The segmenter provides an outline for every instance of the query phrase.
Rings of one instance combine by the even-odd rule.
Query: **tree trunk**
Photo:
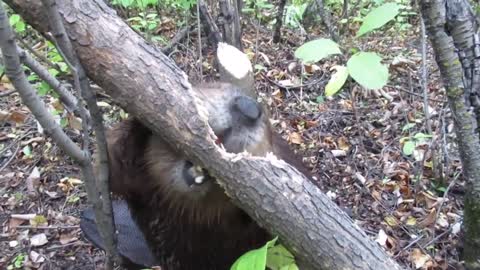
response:
[[[474,40],[479,41],[478,35],[474,31],[474,19],[471,15],[471,8],[468,2],[463,0],[431,0],[421,2],[422,13],[446,89],[448,100],[453,116],[460,155],[462,162],[466,185],[464,220],[464,238],[463,257],[467,269],[480,269],[480,148],[479,135],[476,131],[477,122],[467,103],[472,97],[478,99],[478,63],[478,59],[478,51],[474,51],[479,44],[474,44]]]
[[[284,15],[284,11],[286,3],[286,0],[280,0],[278,6],[277,14],[276,18],[276,22],[274,28],[273,42],[276,43],[280,42],[281,36],[281,29]]]
[[[224,41],[229,44],[235,47],[241,51],[243,51],[243,47],[241,41],[241,37],[242,33],[241,29],[240,18],[241,10],[238,9],[242,6],[238,2],[243,0],[219,0],[220,10],[219,19],[220,23],[223,33]]]
[[[283,243],[296,255],[297,261],[308,269],[402,269],[375,244],[361,229],[310,181],[295,169],[272,156],[264,158],[227,153],[216,145],[205,116],[198,101],[191,95],[191,87],[185,74],[168,58],[150,46],[118,17],[113,10],[99,0],[65,0],[58,2],[67,30],[82,64],[90,78],[107,91],[119,105],[132,114],[195,162],[206,168],[216,177],[234,202],[274,235],[279,235]],[[4,0],[37,29],[44,32],[49,29],[39,0]]]

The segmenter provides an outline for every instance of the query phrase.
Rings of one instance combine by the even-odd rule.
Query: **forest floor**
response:
[[[359,41],[345,38],[342,43],[345,49],[358,47],[365,51],[376,51],[382,55],[389,66],[390,76],[389,84],[380,91],[366,91],[353,82],[348,82],[341,93],[332,98],[324,98],[323,93],[333,66],[346,63],[344,59],[337,57],[311,67],[311,72],[301,80],[301,67],[294,57],[294,50],[304,42],[305,38],[290,31],[284,31],[284,43],[272,44],[270,30],[259,29],[247,24],[244,36],[245,52],[249,55],[257,68],[256,85],[262,99],[269,106],[275,128],[292,146],[316,176],[319,187],[392,256],[406,268],[437,269],[462,269],[457,249],[459,229],[462,217],[464,188],[460,165],[453,141],[452,122],[435,62],[429,49],[426,64],[428,72],[427,87],[429,120],[425,116],[421,72],[422,62],[420,33],[417,28],[400,33],[395,28]],[[78,168],[48,137],[41,133],[36,121],[16,93],[0,98],[0,269],[21,265],[33,269],[98,269],[104,255],[84,238],[79,228],[79,215],[87,206],[87,198]],[[196,66],[195,39],[190,36],[171,56],[193,81],[200,81]],[[98,95],[108,124],[116,122],[124,115],[106,95]],[[204,49],[204,80],[213,80],[215,76],[212,49]],[[72,138],[79,142],[78,124],[71,118],[65,129]],[[56,98],[44,96],[46,103],[55,108],[59,108]],[[0,93],[12,88],[4,77],[0,85]],[[407,141],[413,142],[414,152],[409,154],[404,146]],[[163,34],[175,35],[175,30]]]

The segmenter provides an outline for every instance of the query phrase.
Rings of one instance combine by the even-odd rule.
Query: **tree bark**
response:
[[[276,43],[280,42],[281,36],[281,29],[283,21],[285,5],[286,5],[286,0],[280,0],[278,6],[277,14],[276,18],[276,22],[274,28],[273,42]]]
[[[243,46],[241,42],[241,37],[242,33],[240,21],[240,16],[241,10],[239,10],[240,6],[238,2],[243,0],[221,0],[219,2],[220,8],[219,21],[222,29],[224,41],[229,44],[235,47],[241,51],[243,51]]]
[[[469,2],[461,0],[426,0],[421,2],[422,13],[446,90],[449,104],[452,112],[463,171],[466,182],[466,189],[464,219],[464,238],[463,257],[467,269],[480,269],[480,150],[479,134],[475,132],[476,122],[474,116],[466,103],[472,95],[468,91],[469,87],[478,83],[472,81],[476,75],[471,72],[477,68],[474,61],[473,41],[478,40],[478,36],[474,38],[472,23],[465,22],[468,17]],[[463,52],[462,60],[456,50]],[[464,77],[468,83],[464,84]],[[479,89],[471,89],[477,91]]]
[[[375,242],[371,241],[361,229],[310,181],[295,169],[272,156],[264,157],[251,157],[241,154],[227,153],[215,145],[214,136],[207,123],[207,116],[203,113],[201,104],[191,95],[191,87],[185,74],[168,58],[150,46],[118,17],[113,10],[99,0],[65,0],[57,1],[68,32],[78,56],[90,78],[107,91],[120,106],[137,117],[146,125],[198,164],[205,167],[216,177],[234,202],[274,235],[279,235],[283,243],[296,255],[297,261],[308,269],[401,269]],[[49,30],[38,0],[4,0],[14,9],[41,31]]]

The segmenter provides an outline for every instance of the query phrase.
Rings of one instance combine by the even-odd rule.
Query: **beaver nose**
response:
[[[233,104],[233,108],[237,110],[247,121],[252,123],[256,120],[260,118],[262,112],[261,111],[260,107],[255,100],[249,97],[243,96],[239,96],[234,99]]]

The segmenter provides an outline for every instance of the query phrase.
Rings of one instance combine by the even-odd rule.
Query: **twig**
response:
[[[436,216],[436,220],[438,220],[440,214],[443,206],[446,200],[450,189],[455,185],[456,181],[460,175],[460,173],[459,173],[455,175],[455,176],[446,189],[443,195],[443,197],[438,208]]]
[[[16,92],[16,90],[8,90],[10,91],[0,92],[0,97],[4,97],[12,94]]]
[[[16,226],[16,228],[25,229],[30,229],[49,230],[55,230],[72,229],[77,229],[81,227],[78,225],[66,225],[48,226],[41,226],[23,225],[18,225],[20,226]]]
[[[432,244],[444,236],[448,233],[451,232],[452,228],[452,226],[449,227],[449,228],[437,236],[427,243],[422,246],[423,249],[424,247],[424,249],[428,247],[428,246]]]
[[[201,83],[203,80],[203,68],[202,49],[201,31],[200,14],[200,2],[201,1],[197,0],[197,38],[198,54],[198,58],[199,64],[198,62],[199,70],[199,79]]]
[[[277,82],[273,80],[272,80],[263,74],[261,75],[268,81],[281,89],[287,90],[291,90],[299,88],[300,89],[304,88],[305,87],[309,87],[317,84],[323,81],[324,74],[321,78],[320,78],[311,82],[310,82],[303,84],[292,86],[286,86],[282,85]]]
[[[44,249],[47,251],[51,251],[68,247],[73,246],[90,246],[92,245],[88,244],[78,241],[74,241],[76,242],[68,243],[63,245],[59,245],[51,246]]]
[[[392,88],[397,89],[404,92],[414,96],[421,97],[423,98],[423,95],[418,93],[413,92],[403,88],[404,87],[398,86],[387,85],[387,87],[391,87]],[[428,98],[428,100],[435,102],[444,103],[447,101],[445,100],[436,99],[432,98]]]
[[[167,55],[171,53],[173,50],[173,48],[185,38],[191,30],[192,28],[192,26],[187,26],[182,29],[172,38],[168,44],[161,49],[162,52]]]
[[[20,147],[20,145],[17,145],[16,149],[15,150],[12,154],[10,158],[1,166],[3,167],[0,167],[0,172],[4,170],[10,163],[15,157]]]
[[[401,253],[405,251],[412,246],[416,244],[422,239],[424,238],[424,235],[422,235],[418,237],[411,242],[406,246],[399,252],[398,253],[398,254],[394,256],[395,259],[399,257],[401,254]]]
[[[430,115],[428,102],[427,83],[427,79],[428,73],[427,75],[426,56],[427,52],[426,41],[426,34],[425,25],[422,17],[420,16],[421,33],[422,37],[421,36],[422,56],[422,63],[421,67],[422,73],[421,72],[422,87],[424,107],[425,121],[428,133],[428,134],[432,134],[432,131],[430,119]]]
[[[52,68],[57,69],[55,70],[61,71],[60,67],[56,64],[53,63],[47,58],[41,54],[40,54],[35,50],[20,37],[17,34],[16,36],[16,40],[22,44],[22,46],[32,53],[33,55]]]
[[[0,156],[2,156],[4,152],[5,152],[9,149],[14,145],[17,143],[18,143],[24,138],[32,134],[34,132],[30,132],[30,129],[27,129],[23,135],[19,138],[18,138],[13,142],[5,147],[1,150],[0,151]]]

